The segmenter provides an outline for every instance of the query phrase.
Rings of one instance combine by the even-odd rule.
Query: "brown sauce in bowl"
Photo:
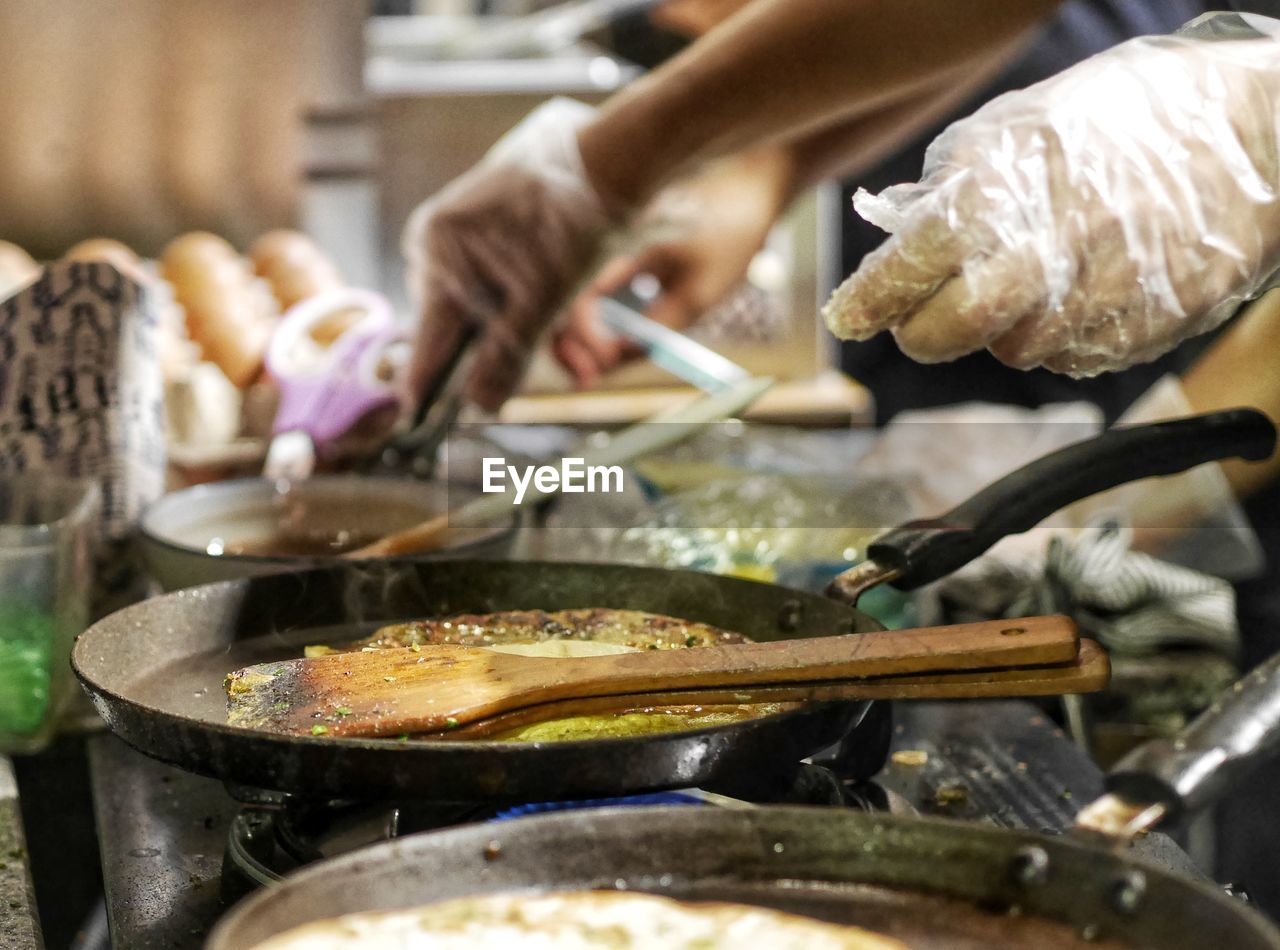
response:
[[[314,557],[334,557],[363,547],[379,539],[382,535],[371,532],[341,531],[337,532],[281,532],[268,537],[227,544],[223,553],[229,555],[279,557],[285,558]]]

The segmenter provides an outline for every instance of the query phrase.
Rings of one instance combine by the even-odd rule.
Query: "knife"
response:
[[[706,392],[718,392],[749,379],[750,372],[699,342],[646,316],[643,311],[652,301],[654,294],[645,292],[657,282],[649,275],[640,275],[630,285],[598,300],[600,318],[606,327],[643,348],[651,361],[684,381]]]

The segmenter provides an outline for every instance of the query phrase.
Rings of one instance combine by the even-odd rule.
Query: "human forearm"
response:
[[[1025,46],[1035,31],[1026,31],[993,51],[984,62],[957,67],[936,78],[931,85],[905,100],[820,130],[786,144],[791,164],[790,198],[827,179],[856,175],[890,156],[927,129],[935,127],[991,82]]]
[[[964,4],[911,0],[888,4],[863,0],[756,0],[678,57],[611,99],[579,138],[587,173],[608,206],[618,214],[638,207],[664,182],[689,164],[771,140],[788,139],[898,103],[934,85],[954,70],[985,64],[994,50],[1014,41],[1057,6],[1057,0],[972,0]]]

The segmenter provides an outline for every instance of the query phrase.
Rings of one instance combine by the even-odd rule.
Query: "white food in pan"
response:
[[[764,908],[728,903],[687,903],[650,894],[583,891],[538,895],[495,895],[464,898],[402,911],[353,914],[297,927],[256,946],[255,950],[483,950],[490,948],[555,948],[559,950],[740,950],[747,947],[774,950],[906,950],[901,942],[855,927],[832,924]]]

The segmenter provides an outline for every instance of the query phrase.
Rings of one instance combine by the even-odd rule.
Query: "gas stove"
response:
[[[816,805],[874,810],[910,811],[910,804],[874,781],[842,780],[830,767],[806,763],[791,776],[789,782],[765,798],[756,796],[746,799],[702,789],[690,789],[584,802],[557,802],[508,805],[414,801],[384,802],[317,801],[286,795],[265,795],[235,787],[228,790],[243,805],[230,821],[221,874],[221,896],[228,904],[259,886],[269,886],[301,866],[404,835],[431,831],[467,823],[506,820],[547,811],[607,805],[696,805],[743,809],[766,803]]]
[[[138,950],[196,948],[221,914],[238,898],[300,866],[391,837],[480,821],[498,820],[531,810],[564,806],[555,803],[519,807],[437,802],[330,802],[228,786],[149,760],[113,737],[95,739],[90,751],[94,797],[108,913],[114,945]],[[885,745],[858,741],[789,772],[785,782],[674,793],[703,807],[746,807],[773,802],[951,816],[1054,833],[1068,828],[1078,807],[1102,792],[1100,771],[1035,707],[1024,702],[900,703],[880,724]],[[1185,872],[1195,873],[1184,853],[1163,835],[1152,835],[1142,844],[1151,857]],[[871,763],[884,766],[868,776]]]

